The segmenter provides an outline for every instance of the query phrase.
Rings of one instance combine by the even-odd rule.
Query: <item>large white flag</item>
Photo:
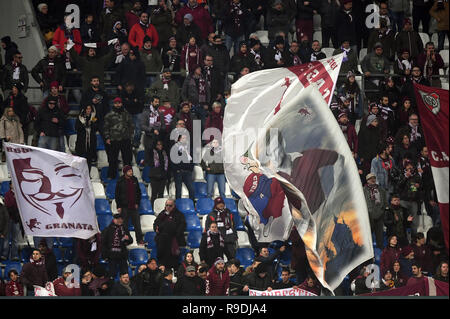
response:
[[[334,290],[348,273],[363,262],[373,257],[373,253],[367,209],[357,168],[347,143],[328,105],[334,88],[342,59],[342,55],[293,68],[272,70],[252,73],[244,77],[234,85],[225,113],[224,126],[225,173],[230,186],[241,198],[242,204],[247,210],[250,224],[259,242],[287,239],[294,225],[304,241],[309,262],[314,273],[324,287]]]
[[[46,237],[70,237],[86,239],[99,232],[96,218],[94,196],[86,159],[65,153],[24,145],[4,143],[8,168],[10,172],[16,200],[26,235]]]

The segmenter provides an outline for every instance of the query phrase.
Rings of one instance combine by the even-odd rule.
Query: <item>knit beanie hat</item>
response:
[[[218,204],[223,203],[224,203],[224,201],[222,197],[217,197],[214,201],[214,206],[215,208]]]
[[[377,120],[377,119],[376,115],[372,114],[368,116],[366,126],[370,126],[370,125],[373,121]]]
[[[132,170],[132,167],[129,165],[125,165],[123,168],[123,174],[125,174],[130,170]]]
[[[225,263],[223,259],[224,258],[218,257],[217,257],[214,263],[214,267],[215,266],[220,263]]]

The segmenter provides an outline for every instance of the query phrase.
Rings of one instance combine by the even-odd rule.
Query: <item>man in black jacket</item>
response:
[[[341,8],[336,18],[336,23],[335,28],[338,39],[338,43],[341,43],[345,39],[350,41],[350,46],[356,51],[357,39],[357,33],[356,28],[355,15],[352,11],[352,4],[353,6],[352,0],[342,0],[341,3]]]
[[[81,103],[81,108],[85,108],[87,105],[91,105],[95,107],[96,112],[96,116],[98,119],[98,124],[100,133],[103,134],[103,130],[104,118],[110,110],[109,103],[109,96],[101,87],[100,79],[98,75],[93,75],[90,80],[90,87],[83,91]]]
[[[140,223],[140,216],[138,210],[141,198],[141,192],[138,180],[133,174],[132,166],[126,165],[123,169],[123,176],[120,177],[116,185],[115,195],[115,199],[118,211],[122,216],[124,220],[124,225],[127,230],[128,228],[128,220],[131,219],[136,233],[136,239],[139,245],[144,245],[143,236]]]
[[[184,275],[180,278],[177,281],[174,288],[174,295],[181,296],[204,296],[205,294],[206,286],[205,281],[200,278],[196,273],[195,266],[186,266],[186,271]]]
[[[134,285],[130,280],[128,272],[123,273],[121,272],[120,276],[119,281],[115,283],[111,291],[110,295],[113,296],[132,296],[136,295],[136,290]]]
[[[112,223],[102,231],[102,257],[109,262],[109,276],[112,280],[116,275],[118,270],[122,273],[128,273],[128,251],[127,246],[131,244],[133,240],[127,228],[124,227],[124,220],[121,214],[114,214]]]
[[[57,98],[53,96],[49,97],[47,106],[41,107],[38,113],[37,118],[35,124],[35,129],[39,136],[38,147],[45,148],[58,151],[62,151],[65,145],[61,145],[61,139],[64,135],[65,119],[64,113],[56,106],[57,102]]]
[[[58,90],[61,92],[63,88],[62,84],[65,78],[65,70],[64,66],[61,61],[57,56],[58,52],[56,46],[51,46],[48,50],[47,56],[42,59],[35,65],[31,71],[31,75],[40,86],[45,95],[47,95],[50,89],[50,84],[56,80],[59,84]]]
[[[155,240],[157,247],[157,258],[160,264],[165,266],[167,268],[172,268],[177,269],[180,252],[179,246],[180,247],[186,246],[186,242],[184,232],[186,229],[186,221],[184,216],[176,207],[174,199],[168,199],[165,204],[165,208],[158,216],[155,221],[153,226],[156,233]]]
[[[26,93],[27,89],[28,89],[29,79],[28,71],[25,65],[22,64],[23,55],[17,50],[13,53],[12,58],[13,60],[9,62],[5,61],[5,63],[2,77],[0,81],[3,91],[4,97],[8,96],[12,87],[14,83],[21,83],[23,92]]]
[[[244,285],[244,278],[243,274],[244,272],[244,268],[240,267],[240,262],[238,259],[234,258],[235,259],[231,259],[228,263],[228,271],[230,275],[230,279],[229,294],[231,296],[240,296],[247,295],[247,293],[243,291]]]
[[[125,88],[125,83],[131,83],[135,86],[136,93],[139,98],[144,98],[144,87],[146,83],[145,68],[144,63],[140,60],[139,53],[136,49],[131,49],[128,55],[118,66],[116,72],[116,77],[118,85],[118,89],[122,92]]]

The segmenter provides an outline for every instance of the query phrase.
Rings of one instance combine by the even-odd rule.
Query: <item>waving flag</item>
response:
[[[4,143],[8,168],[10,172],[16,199],[26,235],[45,237],[72,237],[86,239],[99,232],[98,228],[94,202],[94,195],[91,184],[86,159],[68,154],[31,146],[8,143]]]
[[[245,76],[233,85],[231,95],[225,112],[224,123],[225,173],[232,189],[241,197],[242,203],[248,213],[249,222],[259,242],[286,240],[294,225],[304,241],[310,266],[323,286],[333,291],[348,273],[360,264],[373,257],[373,253],[367,209],[357,168],[347,143],[328,105],[331,99],[342,59],[340,55],[329,59],[296,67],[255,72]]]
[[[429,158],[436,189],[440,212],[443,233],[444,233],[447,250],[449,247],[449,154],[449,138],[448,134],[449,130],[449,92],[446,90],[415,84],[415,92],[421,121],[426,143],[430,156]]]

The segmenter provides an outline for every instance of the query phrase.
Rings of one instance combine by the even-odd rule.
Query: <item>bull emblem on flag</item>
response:
[[[26,224],[29,228],[31,232],[32,231],[33,233],[33,229],[39,229],[41,228],[37,226],[41,224],[41,223],[36,220],[38,219],[34,218],[32,220],[31,218],[29,222],[26,222]]]

